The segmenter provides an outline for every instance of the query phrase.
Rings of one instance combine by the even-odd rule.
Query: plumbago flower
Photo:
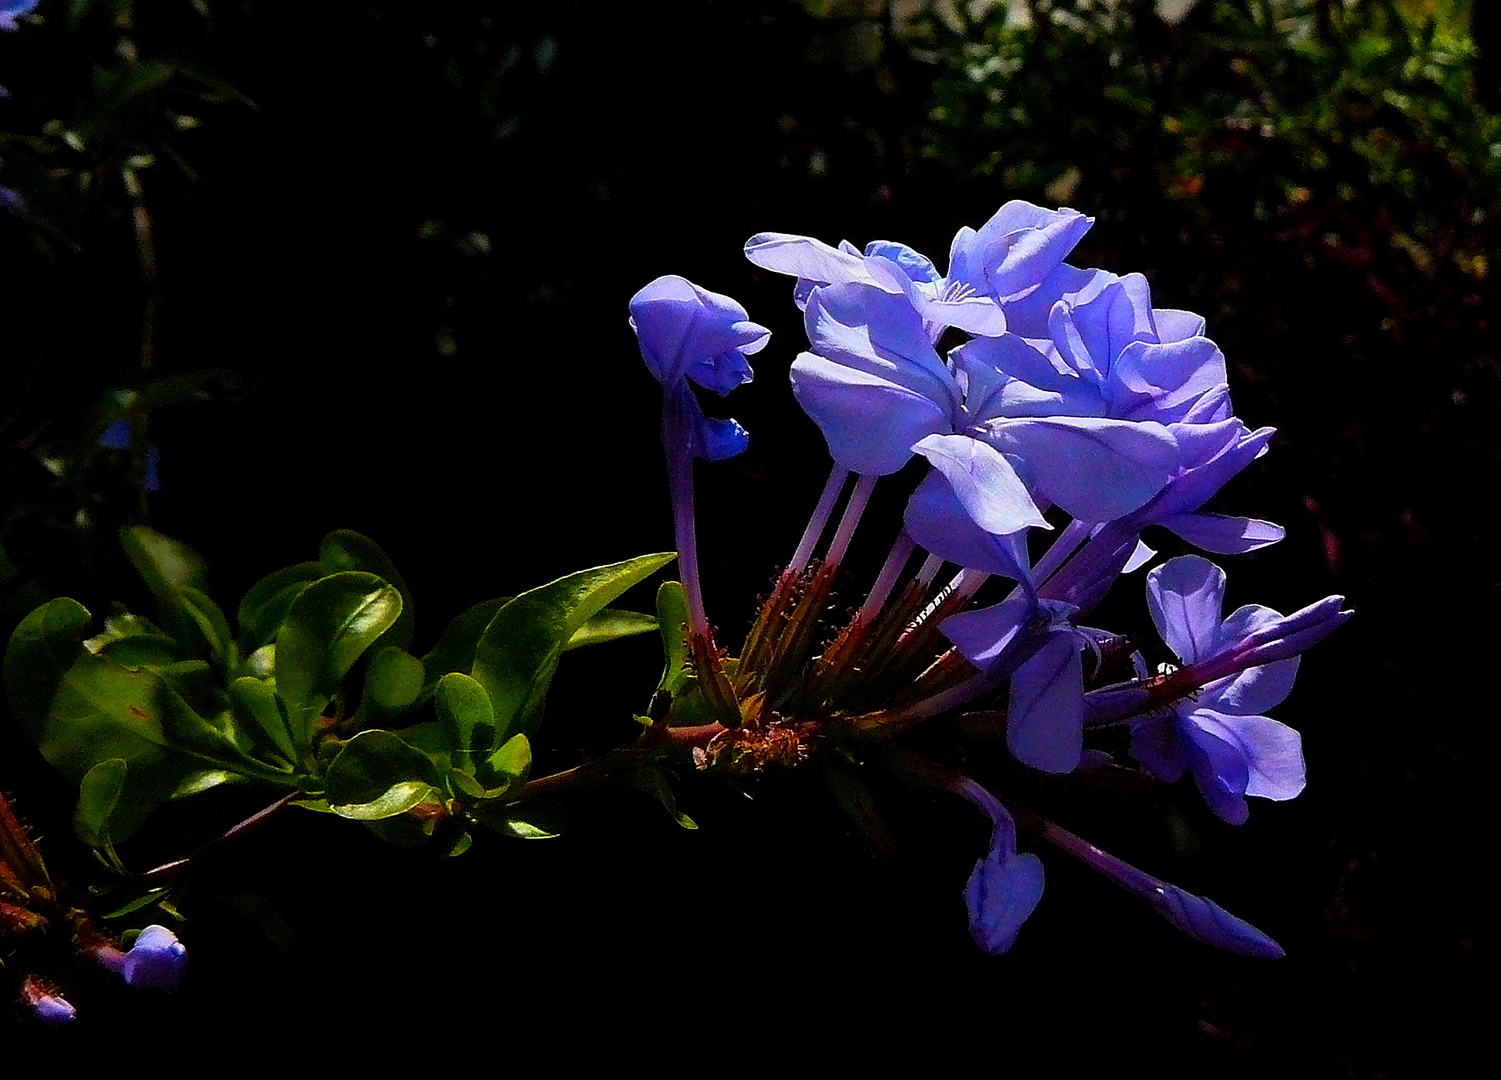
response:
[[[1341,609],[1343,597],[1331,597],[1320,605],[1322,616],[1299,625],[1296,645],[1288,645],[1291,634],[1276,635],[1283,647],[1275,653],[1264,647],[1259,655],[1268,661],[1244,667],[1206,683],[1191,696],[1168,705],[1169,716],[1145,719],[1132,727],[1131,753],[1153,777],[1171,783],[1189,771],[1212,810],[1231,825],[1248,820],[1247,795],[1280,801],[1293,798],[1305,788],[1305,770],[1299,733],[1260,713],[1281,703],[1291,691],[1300,659],[1286,650],[1307,648],[1345,622],[1350,613]],[[1246,643],[1254,634],[1288,630],[1289,621],[1268,607],[1247,604],[1221,620],[1225,573],[1204,558],[1184,555],[1155,568],[1147,577],[1147,602],[1158,634],[1184,665],[1203,665],[1194,680],[1203,679],[1217,659],[1225,666],[1250,665]]]
[[[630,301],[630,322],[648,368],[663,387],[663,437],[673,501],[677,544],[693,632],[707,639],[709,632],[698,579],[693,513],[692,466],[694,459],[718,461],[740,454],[748,444],[748,435],[735,420],[708,419],[694,395],[691,383],[724,395],[754,377],[746,357],[765,347],[771,332],[750,321],[744,308],[729,297],[702,289],[679,276],[662,276],[640,290]]]
[[[1207,551],[1238,554],[1276,542],[1284,531],[1270,522],[1204,510],[1223,485],[1266,451],[1272,428],[1249,429],[1232,411],[1224,357],[1194,313],[1155,306],[1144,276],[1073,267],[1064,261],[1092,221],[1075,211],[1010,202],[980,228],[955,235],[947,274],[907,245],[879,240],[862,250],[789,234],[757,233],[745,247],[755,265],[793,276],[809,344],[791,363],[792,392],[825,437],[835,467],[790,563],[760,610],[738,658],[695,647],[689,665],[720,687],[715,725],[664,681],[673,702],[653,714],[694,742],[699,767],[736,772],[853,760],[965,798],[992,820],[991,848],[971,872],[964,894],[974,940],[990,954],[1007,952],[1044,891],[1041,860],[1018,850],[1017,824],[1090,866],[1200,941],[1251,956],[1281,956],[1275,941],[1217,905],[1130,866],[929,755],[948,736],[986,732],[979,742],[952,746],[953,759],[981,769],[1000,731],[1011,758],[1058,777],[1110,760],[1090,734],[1108,723],[1132,725],[1131,754],[1149,778],[1170,781],[1191,772],[1219,816],[1243,822],[1247,795],[1291,799],[1305,782],[1298,734],[1261,714],[1288,696],[1299,654],[1349,617],[1335,596],[1287,617],[1254,605],[1220,619],[1223,574],[1197,555],[1170,560],[1147,578],[1152,618],[1183,665],[1169,675],[1100,687],[1102,673],[1131,654],[1124,638],[1082,624],[1118,578],[1156,558],[1140,535],[1156,525]],[[643,355],[664,388],[664,424],[693,642],[707,637],[692,555],[691,459],[743,446],[743,436],[703,417],[689,383],[723,393],[749,378],[744,356],[766,341],[738,304],[676,279],[658,279],[631,303]],[[831,636],[832,585],[877,481],[901,472],[917,456],[929,466],[908,499],[901,531],[859,610]],[[912,727],[961,714],[958,726],[940,726],[918,755],[902,743]],[[969,337],[941,356],[935,343],[955,328]],[[820,562],[813,559],[842,500],[844,508]],[[829,764],[830,786],[848,784],[848,764]],[[1003,579],[999,594],[977,607],[990,577]],[[1034,559],[1033,534],[1052,540]]]
[[[17,29],[17,19],[33,11],[38,5],[39,0],[0,0],[0,30],[13,31]]]

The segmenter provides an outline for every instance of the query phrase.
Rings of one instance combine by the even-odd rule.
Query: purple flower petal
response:
[[[1181,556],[1149,571],[1146,584],[1149,610],[1158,633],[1181,662],[1187,664],[1212,655],[1216,649],[1226,579],[1223,570],[1199,556]]]
[[[125,981],[134,988],[154,988],[170,992],[176,989],[184,974],[186,963],[186,949],[172,931],[160,925],[151,925],[142,930],[131,949],[126,955],[122,971]]]
[[[1018,199],[1004,204],[979,230],[961,229],[952,242],[948,279],[965,283],[999,301],[1038,285],[1060,265],[1094,221],[1069,207],[1051,211]]]
[[[1035,590],[1027,555],[1024,532],[998,536],[979,528],[958,500],[951,485],[941,473],[934,471],[924,478],[909,500],[904,519],[905,530],[911,539],[931,553],[966,568],[999,575],[1020,582],[1027,590]]]
[[[1178,449],[1167,429],[1161,425],[1090,417],[990,419],[977,426],[982,438],[1001,452],[1018,457],[1035,477],[1041,494],[1078,519],[1091,522],[1105,522],[1122,517],[1142,507],[1163,489],[1178,461]]]
[[[949,482],[958,500],[975,523],[984,531],[999,535],[1011,534],[1030,527],[1050,529],[1014,468],[1000,452],[983,442],[963,435],[931,434],[914,445],[913,449],[927,458]]]
[[[805,352],[791,366],[793,388],[800,405],[824,434],[832,457],[843,467],[865,475],[886,475],[902,468],[912,458],[913,446],[927,436],[951,430],[948,413],[927,397],[879,376]]]
[[[1020,667],[1012,679],[1007,711],[1007,744],[1014,757],[1033,767],[1049,773],[1068,773],[1078,766],[1082,753],[1084,693],[1082,659],[1078,642],[1072,630],[1059,630],[1051,634],[1047,643]]]
[[[1004,955],[1013,945],[1022,925],[1035,909],[1044,891],[1044,873],[1041,859],[1030,853],[1004,855],[1000,850],[994,849],[987,857],[977,862],[966,884],[965,901],[969,912],[970,928],[975,941],[990,956]]]
[[[1262,959],[1281,959],[1286,953],[1273,939],[1250,924],[1226,911],[1212,901],[1165,883],[1159,883],[1158,888],[1145,896],[1156,911],[1176,927],[1197,940],[1231,952]]]
[[[1203,731],[1211,733],[1220,741],[1233,747],[1245,767],[1244,794],[1282,801],[1294,798],[1302,792],[1306,784],[1306,771],[1299,732],[1265,716],[1234,715],[1197,707],[1190,715],[1191,722]]]
[[[1016,597],[990,607],[962,612],[949,617],[941,623],[939,629],[971,664],[983,671],[995,665],[1023,632],[1035,610],[1035,605],[1025,597]]]
[[[1161,518],[1156,522],[1194,546],[1218,554],[1241,554],[1261,549],[1285,538],[1285,528],[1264,520],[1209,513],[1200,511],[1171,515]]]
[[[987,856],[977,862],[966,884],[965,898],[970,918],[971,931],[977,943],[990,955],[1002,955],[1010,949],[1021,926],[1038,904],[1045,887],[1042,863],[1034,854],[1017,854],[1015,824],[1009,812],[996,798],[973,780],[963,778],[953,785],[953,789],[989,816],[992,822],[991,846]]]
[[[743,355],[758,352],[769,341],[770,331],[750,321],[744,307],[729,297],[705,290],[676,275],[660,277],[641,289],[630,301],[630,323],[639,340],[642,355],[653,374],[668,390],[687,378],[722,395],[750,378],[750,369]]]
[[[1192,715],[1180,719],[1179,730],[1186,744],[1190,770],[1205,801],[1214,813],[1229,824],[1242,825],[1249,818],[1249,810],[1245,798],[1249,775],[1249,767],[1240,747],[1229,733],[1217,725],[1198,723],[1198,709]]]

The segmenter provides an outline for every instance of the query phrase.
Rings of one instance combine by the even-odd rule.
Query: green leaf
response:
[[[693,819],[679,810],[674,793],[668,783],[666,774],[661,768],[649,767],[635,771],[623,778],[625,782],[650,796],[659,802],[679,825],[686,829],[695,830],[699,827]]]
[[[272,748],[290,763],[297,762],[297,753],[284,707],[272,686],[265,680],[247,676],[235,680],[229,687],[229,696],[234,715],[240,727],[263,735]]]
[[[168,886],[163,886],[149,891],[142,895],[134,898],[104,913],[101,917],[105,919],[112,919],[119,918],[150,906],[168,892]]]
[[[432,650],[422,658],[429,679],[435,681],[448,672],[468,672],[473,668],[476,646],[495,615],[511,598],[503,597],[482,602],[471,607],[452,620]]]
[[[294,601],[278,636],[275,659],[276,690],[286,704],[295,741],[302,747],[311,746],[316,718],[330,699],[337,693],[346,674],[363,653],[395,623],[403,606],[399,591],[376,576],[365,572],[340,572],[321,579],[307,586]]]
[[[213,656],[222,667],[232,656],[228,649],[229,635],[227,621],[204,592],[207,571],[204,561],[189,547],[144,526],[135,526],[121,530],[121,541],[127,555],[158,603],[163,624],[180,645],[197,653]]]
[[[74,829],[77,836],[85,843],[95,848],[106,849],[112,844],[108,822],[117,808],[129,766],[124,759],[112,758],[100,762],[88,771],[81,781],[79,799],[74,815]]]
[[[659,588],[656,599],[657,618],[663,642],[664,670],[658,688],[676,696],[685,688],[691,679],[687,635],[689,613],[685,590],[680,581],[665,581]]]
[[[432,796],[440,779],[436,767],[426,755],[410,746],[391,732],[377,729],[359,733],[345,745],[330,765],[325,778],[324,798],[335,813],[360,820],[375,820],[404,813]]]
[[[563,651],[570,651],[580,647],[605,643],[625,637],[654,632],[658,627],[657,618],[641,613],[608,608],[586,621],[565,643]]]
[[[374,656],[367,672],[364,692],[361,703],[360,716],[362,726],[392,726],[392,722],[410,710],[420,699],[424,684],[424,669],[421,661],[403,650],[393,646],[383,648]]]
[[[645,556],[569,575],[515,598],[499,609],[478,643],[471,675],[486,688],[495,711],[498,738],[514,729],[531,735],[540,721],[542,704],[565,643],[587,622],[621,594],[675,558],[673,552]]]
[[[134,526],[122,530],[121,539],[125,552],[149,589],[160,600],[166,600],[184,588],[204,589],[208,569],[201,557],[188,546],[144,526]]]
[[[118,844],[129,837],[152,810],[170,797],[185,777],[202,768],[202,760],[170,746],[160,718],[181,700],[157,674],[148,670],[132,671],[88,653],[81,644],[90,620],[89,612],[73,600],[59,598],[33,611],[14,632],[5,657],[5,678],[14,713],[47,761],[80,786],[95,766],[115,758],[129,764],[109,818],[109,840]],[[110,771],[96,776],[92,798],[98,798]]]
[[[331,803],[331,811],[339,816],[355,820],[371,821],[394,817],[406,813],[426,801],[436,792],[433,786],[419,781],[400,781],[393,784],[374,799],[363,803],[349,804]]]
[[[320,546],[320,563],[326,574],[347,571],[359,571],[375,575],[396,588],[401,596],[402,603],[398,619],[389,629],[385,643],[405,650],[410,647],[414,629],[415,604],[411,591],[384,551],[371,539],[351,530],[337,530],[325,536]]]
[[[4,677],[12,708],[33,742],[40,737],[48,718],[52,700],[64,676],[86,653],[82,645],[90,623],[90,614],[82,605],[68,598],[59,598],[37,608],[22,621],[13,633],[4,659]]]
[[[208,656],[221,671],[230,672],[238,665],[237,647],[227,619],[214,601],[200,590],[189,586],[181,589],[177,594],[181,609],[191,622],[202,642],[207,646]]]
[[[525,735],[517,734],[509,739],[492,753],[487,761],[487,765],[496,775],[509,777],[520,780],[528,775],[532,762],[532,753],[529,740]]]
[[[305,562],[278,570],[260,579],[247,593],[237,609],[237,621],[240,631],[240,648],[248,655],[275,638],[293,603],[306,586],[326,575],[319,563]]]
[[[494,711],[484,687],[471,677],[458,672],[452,672],[442,676],[437,685],[434,699],[438,715],[448,737],[451,749],[457,755],[486,752],[493,746],[495,735]]]
[[[470,813],[479,821],[502,834],[521,839],[537,839],[552,838],[560,835],[566,824],[567,816],[566,807],[553,800],[539,800],[532,802],[504,805],[493,803],[477,803],[469,808]]]

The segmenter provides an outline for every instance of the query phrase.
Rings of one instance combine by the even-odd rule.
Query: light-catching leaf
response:
[[[397,588],[366,572],[340,572],[307,585],[292,604],[277,640],[275,661],[277,691],[287,706],[294,736],[300,746],[311,745],[315,720],[325,704],[337,693],[346,674],[362,654],[394,624],[401,613],[402,599]]]
[[[674,559],[673,552],[641,557],[573,574],[514,598],[497,612],[477,645],[472,676],[486,688],[496,715],[497,738],[515,731],[531,735],[540,721],[542,704],[564,647],[576,632],[618,596]]]

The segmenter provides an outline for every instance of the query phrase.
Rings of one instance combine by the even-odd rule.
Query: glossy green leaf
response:
[[[436,710],[449,740],[450,747],[456,756],[487,752],[494,745],[495,729],[494,711],[484,687],[471,677],[458,672],[449,672],[438,681],[434,697]]]
[[[106,618],[102,632],[82,642],[85,648],[96,655],[104,656],[124,666],[161,666],[185,658],[178,645],[147,619],[117,608],[116,612]]]
[[[37,740],[47,722],[53,697],[65,674],[86,654],[82,643],[90,624],[90,614],[82,605],[68,598],[60,598],[36,608],[16,628],[7,647],[4,663],[4,677],[12,709],[30,737]]]
[[[671,817],[683,828],[693,830],[698,828],[696,822],[690,817],[680,811],[677,805],[675,795],[670,786],[665,772],[661,768],[649,767],[634,772],[624,777],[625,782],[650,796],[661,804]]]
[[[331,810],[339,816],[355,820],[371,821],[394,817],[412,810],[433,795],[435,790],[431,785],[417,781],[400,781],[393,784],[374,799],[363,803],[348,804],[332,803]]]
[[[278,753],[289,762],[296,762],[297,754],[287,717],[281,702],[273,687],[264,680],[248,676],[235,680],[229,687],[229,696],[236,720],[242,728],[256,731]]]
[[[684,689],[691,676],[687,638],[689,613],[685,590],[680,581],[665,581],[659,588],[656,599],[657,618],[663,642],[664,670],[658,688],[676,696]]]
[[[108,822],[118,806],[128,769],[125,759],[111,758],[98,763],[85,774],[80,784],[79,800],[74,813],[74,832],[84,843],[97,848],[107,848],[112,843]]]
[[[487,765],[496,775],[522,779],[528,775],[532,764],[532,752],[528,738],[522,734],[516,734],[509,739],[492,753],[487,761]]]
[[[249,591],[239,605],[236,617],[240,632],[240,647],[247,655],[275,638],[293,603],[305,587],[327,574],[317,562],[305,562],[281,569],[263,577]]]
[[[206,769],[189,774],[171,791],[170,800],[186,798],[225,784],[235,782],[241,779],[240,774],[223,769]]]
[[[359,733],[345,745],[329,766],[325,779],[324,798],[336,814],[370,821],[403,813],[422,802],[432,793],[439,781],[437,769],[431,759],[390,732],[376,729]]]
[[[398,619],[388,630],[384,643],[404,650],[410,648],[414,629],[415,605],[411,591],[384,551],[371,539],[351,530],[337,530],[325,536],[320,546],[319,562],[326,574],[347,571],[359,571],[375,575],[396,588],[401,595],[402,603]]]
[[[121,540],[127,555],[158,603],[162,622],[170,635],[185,649],[196,655],[212,657],[222,668],[234,659],[227,621],[203,591],[206,583],[206,566],[200,556],[184,544],[144,526],[122,529]]]
[[[478,642],[472,674],[487,690],[495,711],[498,737],[513,731],[532,734],[540,720],[543,701],[565,644],[588,621],[629,588],[646,578],[676,557],[672,552],[641,557],[576,573],[516,597],[499,610]]]
[[[316,716],[339,689],[345,675],[364,652],[399,618],[402,602],[399,590],[370,573],[341,571],[308,585],[293,602],[278,637],[275,658],[276,690],[286,704],[295,740],[299,746],[311,745]]]
[[[191,622],[198,636],[207,647],[209,658],[223,671],[232,671],[238,664],[237,647],[227,619],[214,601],[199,589],[189,586],[179,590],[178,595],[182,610]]]
[[[422,658],[428,679],[434,682],[448,672],[468,672],[473,668],[476,646],[496,614],[511,598],[503,597],[482,602],[469,608],[452,620],[432,650]]]
[[[169,888],[164,886],[147,892],[103,913],[102,918],[107,919],[120,918],[150,906],[165,895]]]
[[[185,777],[202,768],[202,759],[170,745],[161,717],[185,707],[160,676],[147,669],[133,671],[86,652],[81,644],[90,620],[88,612],[73,600],[59,599],[33,611],[15,631],[5,657],[5,675],[13,711],[46,760],[75,783],[80,783],[100,763],[115,758],[129,763],[109,821],[110,840],[117,843],[127,839],[154,808],[170,797]],[[191,731],[192,719],[178,717]]]
[[[186,588],[204,589],[208,569],[201,557],[186,545],[144,526],[124,528],[121,534],[122,545],[128,557],[153,595],[161,599]]]
[[[479,803],[469,808],[474,817],[489,827],[505,835],[521,839],[544,839],[559,836],[566,825],[567,815],[565,807],[559,802],[544,799],[530,802],[505,805],[493,803]]]
[[[655,632],[659,626],[656,618],[642,613],[607,608],[587,621],[566,641],[563,652],[586,646],[607,643],[621,638]]]
[[[424,684],[424,669],[421,661],[398,647],[389,646],[380,649],[372,659],[367,672],[360,716],[362,726],[397,726],[395,722],[410,710],[420,699]]]

